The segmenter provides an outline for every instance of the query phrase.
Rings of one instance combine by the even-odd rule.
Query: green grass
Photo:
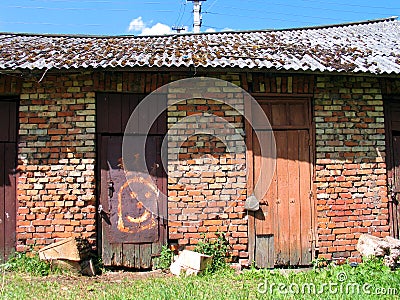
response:
[[[379,261],[374,260],[365,263],[356,268],[346,265],[306,271],[297,273],[289,272],[285,275],[278,271],[260,270],[250,269],[239,275],[235,274],[231,271],[224,271],[203,276],[177,277],[167,276],[157,278],[137,279],[121,278],[121,280],[109,279],[105,276],[97,278],[76,277],[61,275],[53,275],[40,277],[18,273],[5,273],[0,298],[5,299],[161,299],[293,299],[399,299],[400,289],[400,271],[392,271],[382,265]],[[301,288],[305,285],[309,286],[314,285],[316,289],[316,293],[311,292],[301,293]],[[378,295],[374,292],[379,288],[386,288],[385,295]],[[388,288],[397,289],[397,294],[393,296],[392,289],[388,295]],[[353,289],[353,293],[346,291],[346,286]],[[358,294],[356,287],[360,287]],[[297,294],[297,286],[300,290]]]

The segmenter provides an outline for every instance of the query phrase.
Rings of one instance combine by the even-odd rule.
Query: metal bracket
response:
[[[109,198],[112,198],[115,190],[114,187],[114,183],[111,179],[108,183],[108,194]]]
[[[111,225],[110,214],[111,213],[104,210],[102,205],[100,204],[98,207],[98,212],[99,214],[105,221],[108,225]]]

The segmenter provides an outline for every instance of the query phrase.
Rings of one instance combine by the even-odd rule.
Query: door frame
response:
[[[107,117],[107,111],[104,110],[100,111],[99,103],[102,96],[115,97],[137,97],[141,101],[148,95],[143,93],[111,92],[98,91],[96,94],[96,194],[96,209],[97,207],[96,216],[97,252],[100,257],[103,257],[103,219],[98,209],[100,204],[102,204],[102,197],[108,194],[108,188],[102,185],[102,164],[106,154],[103,150],[104,146],[103,141],[104,137],[111,136],[123,136],[125,128],[119,130],[113,127],[113,129],[108,131],[109,125],[104,123],[99,123],[99,119]],[[167,221],[160,217],[158,223],[159,236],[158,241],[151,244],[151,250],[145,247],[150,243],[140,244],[133,244],[130,254],[134,255],[140,251],[145,252],[151,251],[151,257],[153,257],[160,253],[162,245],[165,245],[168,240],[168,234]],[[139,265],[135,264],[135,266],[125,266],[137,269],[147,269],[149,266],[147,262],[140,261]],[[155,133],[151,132],[148,136],[166,136],[166,134]],[[167,216],[167,203],[165,203],[165,207],[161,207],[165,216]],[[125,110],[123,113],[123,118],[130,119]],[[165,117],[165,131],[167,127],[167,117]],[[168,177],[166,177],[165,188],[167,188]],[[167,170],[166,175],[168,175]],[[121,265],[120,267],[125,267]]]
[[[3,164],[5,170],[0,170],[4,174],[0,175],[5,177],[2,179],[6,182],[7,176],[10,181],[10,186],[4,185],[4,202],[0,204],[3,210],[0,217],[3,221],[1,225],[2,226],[1,230],[3,233],[2,249],[1,250],[0,261],[7,260],[15,249],[16,245],[16,220],[18,207],[17,194],[17,181],[18,175],[17,171],[18,143],[18,135],[19,121],[18,117],[19,107],[19,96],[13,95],[15,96],[0,96],[0,102],[5,102],[14,103],[14,113],[12,116],[9,109],[9,116],[8,120],[9,128],[8,136],[7,140],[0,141],[1,144],[4,144],[4,155],[10,155],[14,158],[10,161],[7,159],[4,160],[10,165]],[[5,214],[11,211],[11,216]]]
[[[396,205],[391,196],[394,177],[394,172],[393,133],[392,135],[393,130],[392,125],[391,112],[392,104],[396,103],[400,106],[400,95],[386,95],[383,97],[384,101],[384,108],[385,130],[386,159],[387,179],[388,202],[389,218],[389,226],[390,236],[395,238],[399,238],[399,227],[400,217],[398,209],[398,205]]]
[[[252,95],[258,102],[264,100],[284,100],[288,101],[293,100],[307,100],[309,113],[308,128],[309,133],[310,151],[310,205],[312,209],[311,214],[311,258],[315,260],[317,248],[317,234],[316,221],[317,215],[315,194],[316,196],[315,179],[315,143],[315,136],[314,107],[314,100],[312,94],[294,94],[276,95],[261,93],[253,93]],[[253,164],[254,160],[253,149],[253,136],[254,132],[248,120],[245,117],[246,154],[247,176],[247,183],[246,187],[247,191],[247,198],[253,194],[254,182],[254,168]],[[255,245],[256,247],[255,216],[256,212],[247,211],[248,219],[248,241],[249,265],[255,262]],[[245,107],[246,115],[252,121],[251,105],[250,101],[245,101]]]

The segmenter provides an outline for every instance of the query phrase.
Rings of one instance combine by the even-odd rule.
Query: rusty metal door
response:
[[[17,102],[12,100],[0,99],[0,183],[0,262],[6,260],[15,249],[16,233],[16,180],[15,176],[16,158],[17,126]]]
[[[269,100],[265,99],[258,101],[270,120],[276,141],[276,169],[267,193],[262,197],[259,190],[254,190],[254,194],[260,200],[260,209],[250,216],[250,238],[253,239],[251,252],[256,265],[262,267],[309,265],[312,259],[313,237],[313,200],[311,196],[312,146],[310,135],[311,125],[309,109],[309,99],[289,99]],[[258,178],[261,166],[261,156],[260,145],[253,130],[252,140],[253,158],[253,170],[254,182],[261,179],[262,185],[267,184],[262,176]],[[256,122],[253,129],[262,134],[262,125]]]
[[[145,95],[111,94],[101,94],[97,96],[98,106],[107,121],[101,121],[98,128],[103,133],[99,133],[98,142],[100,161],[99,173],[100,177],[99,215],[101,224],[100,240],[103,263],[108,266],[120,266],[141,269],[151,268],[153,257],[159,254],[162,245],[166,244],[166,220],[158,216],[166,216],[166,207],[167,177],[161,161],[161,149],[166,127],[162,125],[167,120],[163,114],[156,122],[161,126],[154,126],[159,129],[152,130],[149,136],[140,135],[132,136],[129,151],[133,162],[138,158],[141,149],[136,149],[139,145],[146,144],[144,164],[132,169],[127,173],[122,154],[123,131],[130,115],[126,111],[132,111]],[[118,111],[114,107],[119,107]]]
[[[399,231],[400,223],[400,207],[399,203],[400,199],[400,105],[399,101],[396,101],[387,101],[385,110],[386,122],[386,137],[387,153],[386,160],[387,158],[388,180],[389,202],[390,232],[393,237],[398,238],[400,237]]]

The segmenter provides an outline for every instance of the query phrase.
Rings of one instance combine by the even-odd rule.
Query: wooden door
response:
[[[15,249],[16,233],[16,198],[15,173],[16,161],[17,123],[16,119],[17,109],[17,102],[12,100],[0,99],[0,183],[0,262],[6,260]]]
[[[166,221],[159,215],[166,216],[166,209],[167,177],[161,161],[161,148],[166,128],[166,118],[164,113],[157,121],[149,136],[138,134],[130,137],[129,154],[134,162],[141,152],[140,145],[146,144],[145,151],[145,157],[142,163],[129,168],[129,172],[125,172],[127,169],[122,158],[122,150],[123,132],[131,112],[144,97],[144,95],[121,94],[99,94],[97,98],[98,112],[105,118],[98,123],[98,142],[100,162],[100,181],[99,214],[101,225],[101,231],[100,240],[103,263],[107,266],[120,266],[141,269],[151,268],[153,257],[159,254],[162,245],[166,244]]]
[[[396,100],[386,101],[385,113],[386,119],[386,137],[387,153],[386,160],[387,158],[388,180],[389,202],[390,232],[393,237],[398,238],[400,237],[399,231],[400,223],[400,207],[399,203],[400,199],[400,99]]]
[[[253,177],[253,182],[262,181],[253,192],[260,202],[260,209],[250,216],[250,239],[252,239],[250,251],[257,266],[262,267],[287,266],[310,265],[312,258],[312,235],[313,202],[311,195],[311,151],[309,103],[308,99],[302,100],[280,99],[282,100],[260,100],[260,104],[271,123],[276,143],[276,168],[266,194],[262,195],[265,190],[266,180],[260,171],[262,158],[258,139],[255,133],[262,134],[266,129],[255,121],[252,135]]]

